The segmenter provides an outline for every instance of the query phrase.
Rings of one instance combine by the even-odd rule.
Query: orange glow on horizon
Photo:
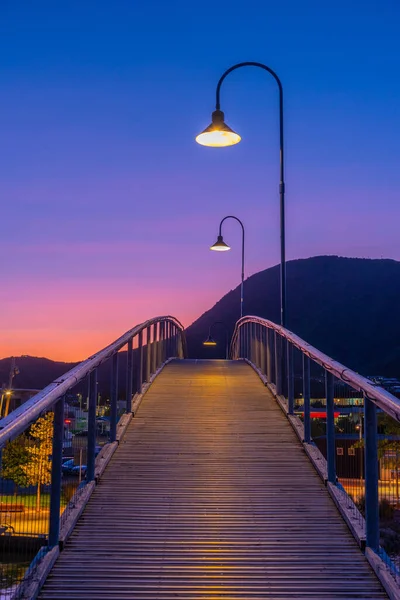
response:
[[[77,286],[69,283],[60,283],[56,290],[35,285],[29,291],[29,313],[26,307],[26,296],[20,295],[18,299],[10,301],[5,303],[5,308],[0,318],[2,333],[0,341],[0,358],[25,355],[48,358],[55,361],[78,362],[107,346],[130,329],[146,320],[159,315],[170,315],[175,317],[186,327],[208,308],[209,302],[206,296],[197,295],[193,300],[191,289],[170,289],[149,287],[147,293],[133,282],[131,292],[124,297],[115,295],[111,285],[109,289],[97,282],[76,297]],[[115,289],[123,289],[120,283],[114,282]],[[176,308],[170,311],[171,306]]]

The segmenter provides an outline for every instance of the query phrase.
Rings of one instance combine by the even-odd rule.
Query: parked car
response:
[[[63,475],[74,475],[79,476],[79,472],[81,472],[81,476],[85,478],[87,467],[86,465],[76,465],[74,461],[74,459],[70,459],[68,460],[62,464],[62,471]]]

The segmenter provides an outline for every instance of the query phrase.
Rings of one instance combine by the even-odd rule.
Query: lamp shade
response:
[[[217,241],[210,247],[210,250],[217,251],[227,251],[231,249],[224,241],[222,235],[218,235]]]
[[[217,110],[212,113],[212,123],[202,132],[196,137],[196,142],[203,146],[216,147],[222,147],[234,145],[241,141],[241,137],[228,126],[224,121],[224,112]]]
[[[217,344],[215,340],[209,335],[208,337],[203,343],[204,346],[216,346]]]

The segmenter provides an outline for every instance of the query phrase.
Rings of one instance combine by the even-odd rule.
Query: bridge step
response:
[[[43,600],[208,599],[314,598],[327,599],[383,598],[387,597],[336,509],[325,488],[313,469],[288,422],[272,397],[249,366],[241,362],[217,361],[176,361],[167,366],[148,391],[120,446],[114,455],[65,549],[61,554],[40,596]]]

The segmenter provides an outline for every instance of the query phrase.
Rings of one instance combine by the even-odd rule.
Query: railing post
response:
[[[310,403],[310,361],[309,357],[303,354],[303,393],[304,415],[304,442],[309,443],[311,442],[311,426]]]
[[[288,365],[287,361],[288,357],[287,350],[287,340],[281,335],[281,393],[285,398],[288,397],[288,391],[287,387],[288,379]]]
[[[167,359],[171,357],[171,324],[168,320],[166,323],[166,357]]]
[[[116,442],[116,433],[118,413],[118,360],[119,356],[117,351],[112,357],[111,368],[111,396],[110,419],[110,442]]]
[[[377,434],[377,417],[376,406],[368,397],[364,396],[365,425],[364,428],[365,452],[364,462],[365,476],[365,496],[366,518],[366,545],[375,551],[378,551],[380,534],[379,523],[378,473]]]
[[[163,324],[161,321],[158,326],[158,333],[157,354],[157,369],[161,366],[162,362],[162,334]]]
[[[272,383],[272,361],[271,346],[271,342],[270,340],[272,336],[270,328],[266,327],[266,359],[267,365],[266,363],[267,377],[268,383]]]
[[[287,363],[288,367],[287,372],[288,382],[287,380],[288,394],[288,414],[293,416],[294,412],[294,351],[292,343],[288,342],[287,345]]]
[[[151,374],[151,344],[150,340],[151,332],[151,328],[149,325],[146,329],[146,382],[149,383]]]
[[[50,507],[50,512],[49,535],[48,544],[50,548],[57,546],[59,541],[60,512],[61,494],[62,466],[62,456],[64,432],[64,395],[55,403],[54,412],[53,434],[52,449],[51,482]]]
[[[141,394],[143,383],[143,354],[144,356],[143,349],[143,330],[141,330],[138,335],[138,352],[137,375],[137,393]]]
[[[256,362],[256,354],[255,350],[256,342],[255,327],[254,323],[250,323],[250,348],[251,346],[250,355],[250,359],[254,366]]]
[[[130,413],[132,411],[132,407],[133,375],[133,339],[129,339],[127,346],[127,364],[126,387],[126,413]]]
[[[160,365],[165,363],[166,359],[165,346],[165,322],[161,322],[160,325]]]
[[[152,349],[151,370],[151,374],[155,373],[157,369],[157,363],[156,365],[157,359],[157,323],[153,324],[152,345]]]
[[[253,327],[254,337],[254,363],[257,368],[259,367],[259,347],[258,324],[254,322],[254,329]]]
[[[173,348],[173,357],[176,358],[177,356],[177,330],[175,324],[173,324],[172,329]]]
[[[275,374],[276,381],[275,383],[277,396],[282,394],[282,351],[281,337],[275,330]]]
[[[260,363],[259,367],[262,374],[265,374],[265,345],[264,341],[265,335],[265,330],[264,326],[260,325]]]
[[[182,358],[183,352],[182,342],[181,333],[179,329],[177,327],[177,356],[178,358]]]
[[[254,326],[254,339],[255,343],[254,347],[255,351],[254,361],[257,368],[259,367],[259,327],[257,323],[255,323]]]
[[[89,376],[89,395],[88,418],[88,437],[87,460],[87,472],[86,477],[88,482],[93,481],[95,477],[95,457],[96,435],[96,411],[97,389],[97,369],[94,369]]]
[[[326,371],[325,379],[326,383],[326,432],[327,454],[328,482],[335,484],[336,482],[336,478],[335,435],[334,412],[334,378],[331,372]]]

